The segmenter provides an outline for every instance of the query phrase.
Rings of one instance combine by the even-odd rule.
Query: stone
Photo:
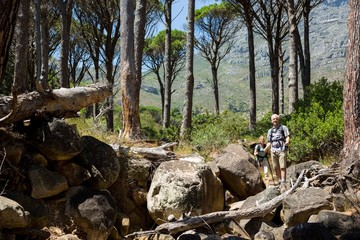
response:
[[[26,212],[22,206],[18,203],[15,201],[5,197],[1,196],[0,197],[0,228],[7,228],[9,229],[25,227],[30,223],[30,216],[29,212]]]
[[[154,221],[161,223],[167,220],[169,215],[173,214],[177,220],[187,215],[198,215],[223,210],[224,206],[224,191],[220,180],[215,176],[210,167],[206,164],[201,164],[185,161],[180,161],[174,160],[172,161],[164,162],[156,169],[147,197],[147,207],[150,214]]]
[[[32,189],[31,193],[31,197],[38,199],[45,198],[57,195],[67,190],[68,189],[68,185],[65,177],[57,172],[51,171],[49,169],[39,166],[31,168],[28,173],[31,183]]]

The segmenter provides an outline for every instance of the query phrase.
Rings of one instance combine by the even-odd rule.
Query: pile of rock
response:
[[[359,208],[359,191],[355,189],[351,192],[345,188],[334,168],[327,168],[314,161],[288,167],[289,178],[295,181],[301,171],[307,169],[306,179],[309,184],[284,198],[281,205],[268,211],[261,217],[243,219],[237,218],[222,220],[215,217],[212,222],[201,226],[192,226],[183,230],[160,232],[153,231],[155,227],[165,223],[180,223],[207,214],[228,211],[229,212],[256,208],[280,195],[279,189],[275,186],[267,186],[255,166],[253,157],[242,144],[232,144],[211,162],[206,162],[199,155],[185,156],[175,156],[170,148],[165,148],[157,154],[159,147],[155,147],[155,151],[141,151],[137,148],[110,145],[89,136],[80,136],[75,126],[71,126],[56,118],[52,122],[32,123],[28,126],[14,127],[10,131],[4,129],[0,131],[2,154],[0,181],[2,192],[0,198],[0,239],[16,239],[20,236],[25,238],[50,239],[202,239],[208,238],[221,239],[321,239],[352,239],[347,236],[359,236],[360,222],[357,213],[348,211]]]

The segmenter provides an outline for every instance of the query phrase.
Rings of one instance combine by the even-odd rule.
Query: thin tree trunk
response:
[[[296,36],[296,20],[294,2],[293,0],[287,0],[287,8],[289,23],[289,32],[290,36],[289,51],[289,102],[289,114],[291,114],[294,110],[294,106],[298,99],[297,82],[297,69],[296,60],[297,56],[296,51],[297,47]]]
[[[134,82],[136,79],[135,67],[134,58],[134,8],[132,0],[121,0],[120,2],[121,10],[120,14],[121,20],[121,35],[122,39],[121,44],[121,82],[122,104],[122,114],[123,118],[121,138],[126,139],[135,139],[140,137],[140,120],[138,108],[139,104],[139,96],[136,91],[134,86]]]
[[[41,34],[41,26],[40,28],[41,22],[41,0],[36,0],[35,3],[35,38],[36,58],[36,90],[40,92],[44,92],[44,91],[41,80],[41,74],[42,58]]]
[[[360,150],[359,152],[360,144],[360,1],[356,0],[349,0],[348,31],[349,40],[348,42],[346,64],[347,70],[344,85],[344,137],[343,160],[342,164],[343,168],[348,168],[357,180],[360,176]],[[350,168],[351,164],[355,165]]]
[[[212,74],[213,81],[212,79],[213,85],[213,90],[215,102],[215,115],[218,116],[220,112],[219,94],[218,81],[217,68],[215,66],[211,66]],[[213,65],[215,65],[214,63]]]
[[[280,113],[283,114],[284,114],[285,109],[284,96],[284,65],[285,59],[284,61],[285,50],[283,53],[282,49],[280,49],[279,60],[279,65],[280,71],[279,69],[280,85],[280,95],[279,99],[280,105]]]
[[[18,0],[13,0],[9,1],[1,1],[0,4],[0,85],[4,77],[8,58],[9,51],[14,32],[19,5],[20,1]]]
[[[172,28],[171,29],[172,14],[171,10],[172,4],[172,0],[165,0],[165,23],[166,27],[165,48],[165,84],[164,82],[165,90],[165,101],[163,117],[163,128],[168,128],[170,124],[171,99],[171,83],[172,77],[171,56],[172,50],[171,46],[172,38],[171,34]]]
[[[188,19],[187,32],[187,40],[186,63],[186,89],[182,123],[180,131],[180,137],[182,141],[189,139],[191,133],[192,117],[193,96],[194,82],[193,64],[194,60],[194,18],[195,4],[195,0],[188,0],[188,14],[187,21]]]
[[[21,1],[20,4],[16,30],[16,43],[15,58],[14,81],[14,86],[17,86],[17,89],[12,89],[19,93],[23,93],[28,90],[27,81],[28,56],[29,33],[30,7],[30,1]]]
[[[303,18],[304,16],[304,52],[305,72],[304,76],[305,75],[302,81],[302,83],[304,91],[304,97],[306,94],[306,89],[311,83],[311,61],[310,44],[309,35],[310,29],[309,25],[310,19],[309,20],[310,10],[310,1],[306,1],[306,5],[304,11]]]
[[[49,29],[48,8],[48,3],[46,3],[41,10],[41,19],[42,19],[40,27],[41,29],[41,44],[42,54],[41,75],[41,80],[43,88],[48,86],[49,64],[49,50],[50,42]]]
[[[253,131],[256,127],[256,79],[255,56],[254,37],[252,25],[252,22],[247,23],[248,40],[249,54],[249,75],[250,95],[250,122],[249,129]]]
[[[60,65],[61,65],[60,70],[61,75],[60,77],[61,87],[64,87],[69,88],[70,86],[69,76],[68,61],[69,56],[70,38],[70,29],[72,16],[73,0],[68,0],[64,1],[60,0],[58,1],[62,19],[62,23],[61,44]]]

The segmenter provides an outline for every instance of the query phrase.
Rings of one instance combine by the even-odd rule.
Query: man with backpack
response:
[[[268,152],[271,147],[272,164],[281,187],[286,187],[286,165],[288,148],[290,141],[290,136],[288,128],[286,126],[279,124],[279,115],[274,114],[270,117],[273,125],[268,131],[267,136],[267,145],[265,149]]]

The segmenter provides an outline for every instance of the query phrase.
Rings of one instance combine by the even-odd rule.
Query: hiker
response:
[[[264,136],[261,135],[258,140],[258,142],[255,147],[254,150],[254,156],[256,156],[256,161],[258,169],[264,173],[266,179],[268,176],[268,172],[269,168],[268,163],[268,156],[266,151],[265,153],[265,146],[266,148],[265,140]]]
[[[290,141],[290,137],[288,128],[286,126],[279,124],[279,115],[274,114],[270,117],[273,125],[268,131],[267,136],[267,145],[265,149],[267,152],[271,147],[272,165],[275,171],[277,177],[281,185],[286,183],[286,170],[287,152]]]

